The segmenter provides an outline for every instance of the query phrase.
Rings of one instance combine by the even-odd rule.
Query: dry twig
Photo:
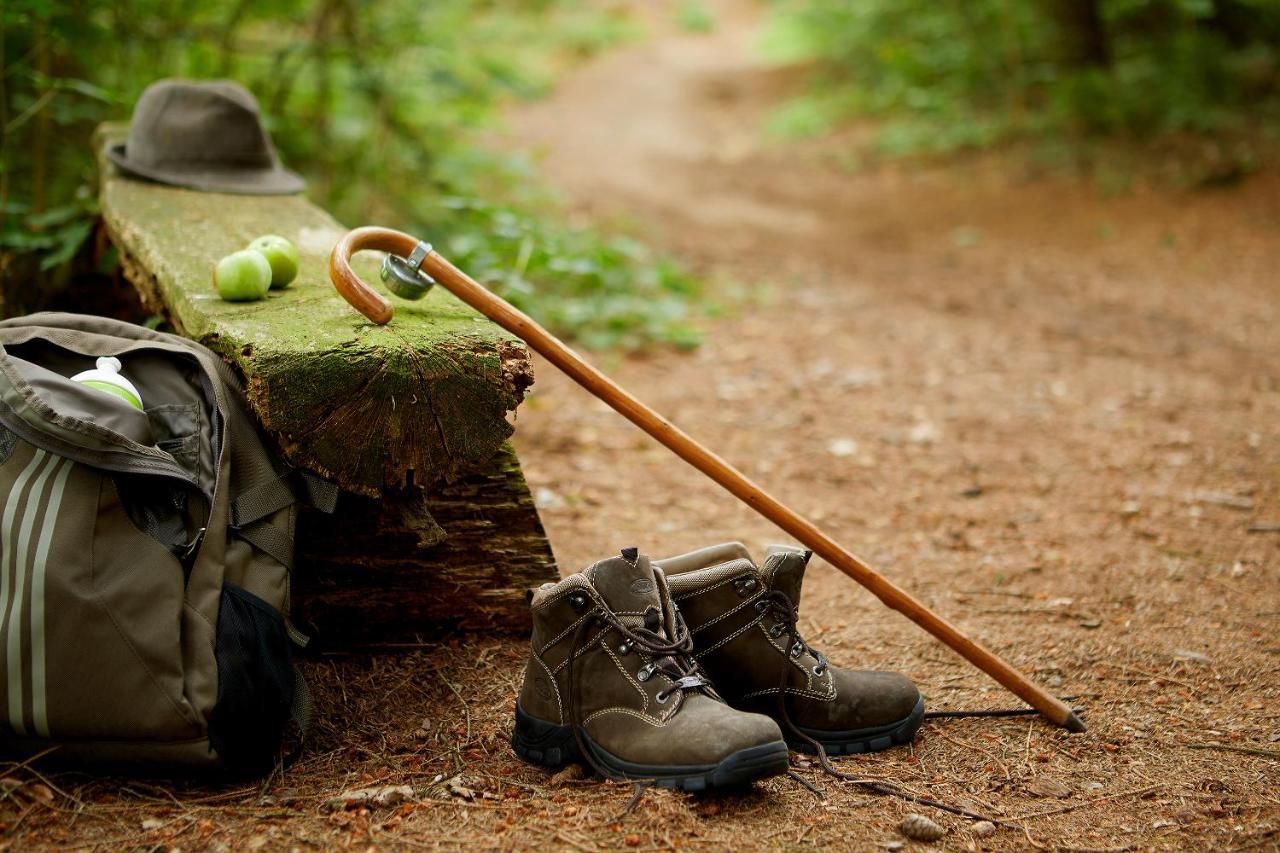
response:
[[[1280,750],[1271,750],[1259,747],[1229,745],[1212,742],[1208,743],[1188,743],[1182,744],[1185,748],[1199,750],[1218,750],[1274,758],[1280,758]]]

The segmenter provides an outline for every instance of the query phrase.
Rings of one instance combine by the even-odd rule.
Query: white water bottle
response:
[[[96,360],[96,369],[85,371],[73,376],[72,380],[121,399],[138,410],[144,409],[140,395],[136,387],[120,373],[122,366],[120,360],[114,357],[101,357]]]

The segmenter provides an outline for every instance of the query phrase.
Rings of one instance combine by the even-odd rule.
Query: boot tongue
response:
[[[648,557],[638,554],[636,549],[625,549],[620,556],[600,561],[586,570],[585,575],[613,612],[617,614],[631,613],[643,616],[648,610],[653,609],[660,615],[663,611],[659,587]]]
[[[763,572],[766,584],[771,588],[783,592],[790,600],[794,608],[799,608],[804,573],[812,552],[783,546],[771,546],[764,562]]]

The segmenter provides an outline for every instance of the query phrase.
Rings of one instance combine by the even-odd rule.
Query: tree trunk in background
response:
[[[1073,67],[1110,67],[1112,58],[1110,40],[1101,11],[1100,0],[1044,0],[1046,9],[1059,28],[1061,48],[1060,60]]]
[[[1273,47],[1280,45],[1280,15],[1273,13],[1269,15],[1259,14],[1259,9],[1247,1],[1237,0],[1215,0],[1213,13],[1206,21],[1207,25],[1224,36],[1233,47],[1241,48],[1255,42],[1261,42]]]

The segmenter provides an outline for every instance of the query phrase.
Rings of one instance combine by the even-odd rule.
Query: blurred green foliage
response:
[[[526,158],[485,147],[506,99],[539,97],[566,65],[634,35],[636,26],[623,4],[580,0],[380,0],[139,0],[88,4],[63,0],[5,0],[0,6],[0,127],[5,128],[0,166],[0,252],[9,252],[8,270],[62,267],[91,232],[96,171],[89,135],[100,120],[126,118],[144,86],[161,77],[234,78],[256,93],[282,158],[309,179],[308,196],[346,222],[387,224],[427,236],[471,272],[533,315],[590,346],[634,347],[657,341],[687,346],[697,340],[685,317],[697,286],[688,276],[633,241],[569,228],[532,175]]]
[[[1259,130],[1274,137],[1280,124],[1280,1],[1267,0],[862,0],[775,0],[765,51],[777,59],[818,61],[819,71],[811,94],[785,106],[774,118],[775,129],[790,134],[819,134],[852,114],[884,115],[878,143],[889,154],[942,152],[985,146],[1015,138],[1113,138],[1148,139],[1178,135],[1222,135]]]
[[[707,33],[714,30],[716,24],[715,15],[705,0],[677,0],[674,10],[675,21],[682,30],[693,33]]]

